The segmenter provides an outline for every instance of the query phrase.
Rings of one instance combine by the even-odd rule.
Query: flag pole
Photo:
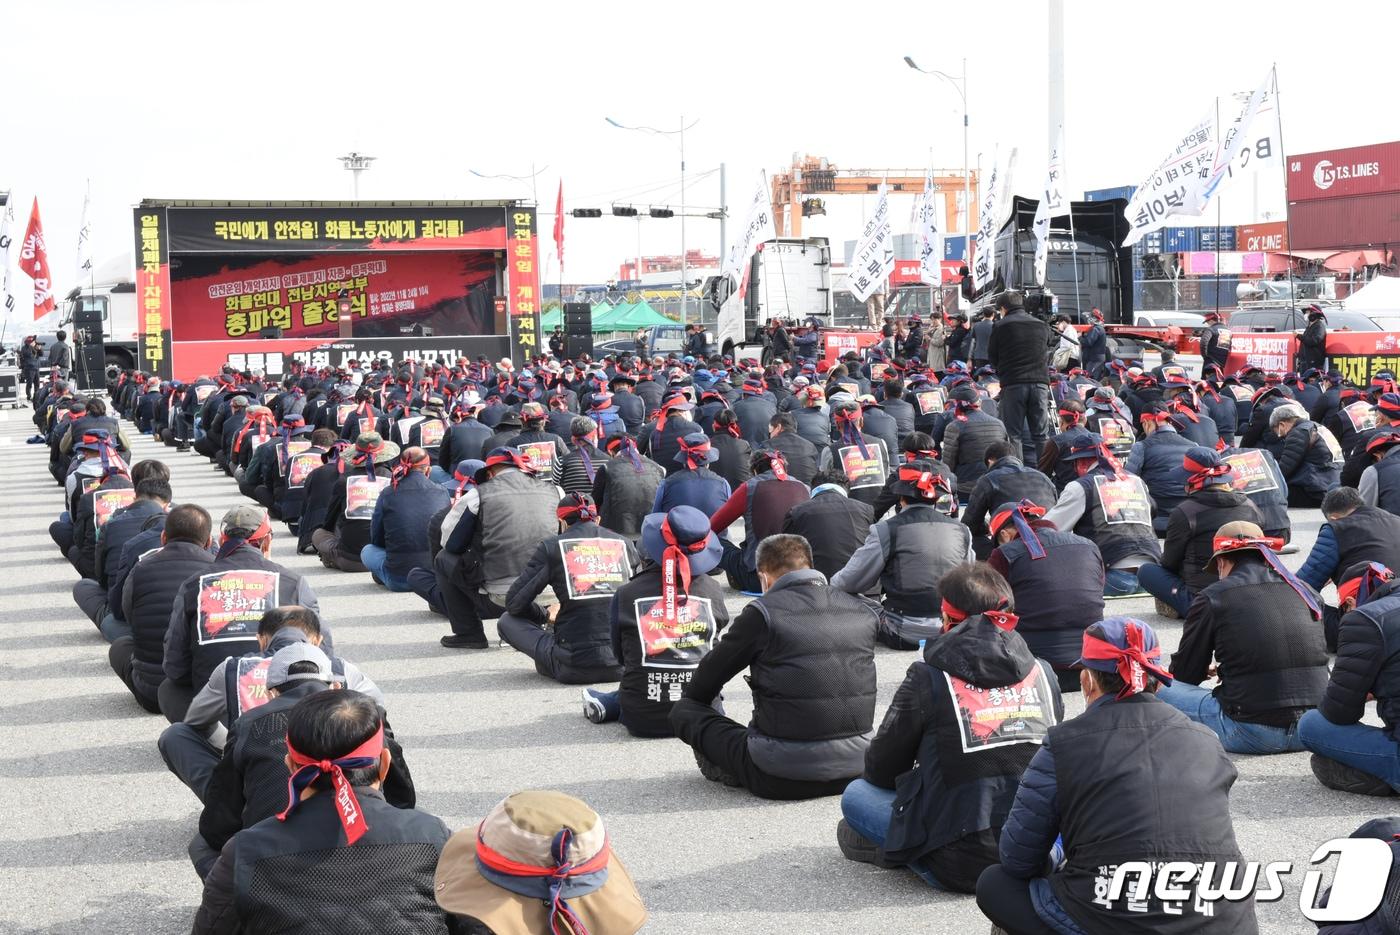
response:
[[[1291,215],[1288,202],[1288,169],[1287,150],[1284,143],[1282,126],[1283,122],[1281,104],[1281,96],[1278,84],[1276,62],[1271,67],[1272,81],[1279,128],[1279,146],[1284,168],[1283,192],[1284,196],[1285,231],[1287,243],[1287,251],[1286,256],[1289,287],[1289,309],[1296,311],[1296,297],[1293,268],[1293,240],[1291,234]]]

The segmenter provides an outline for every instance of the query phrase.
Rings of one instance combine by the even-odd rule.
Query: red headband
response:
[[[287,807],[277,815],[278,821],[285,821],[300,803],[302,791],[322,775],[329,774],[332,780],[334,799],[342,826],[345,832],[347,845],[353,845],[367,831],[368,827],[353,788],[343,771],[368,767],[378,762],[384,747],[384,728],[381,722],[375,734],[360,745],[342,756],[329,760],[316,760],[297,751],[287,737],[286,744],[288,757],[295,769],[289,779],[289,799]]]
[[[926,499],[935,500],[940,492],[951,492],[947,482],[942,475],[929,471],[923,471],[906,465],[899,467],[898,480],[905,483],[912,483]]]
[[[663,588],[663,619],[669,625],[674,625],[679,618],[679,603],[688,602],[688,594],[691,578],[691,572],[688,556],[703,551],[708,544],[708,536],[686,545],[679,544],[670,525],[669,516],[662,520],[660,531],[666,547],[662,556]]]
[[[568,504],[557,507],[556,512],[556,518],[567,521],[574,517],[578,517],[578,521],[583,522],[597,521],[598,516],[597,507],[590,497],[581,493],[571,494],[572,502]]]
[[[1116,661],[1116,671],[1126,685],[1116,696],[1121,699],[1145,691],[1147,672],[1169,681],[1172,677],[1155,662],[1161,657],[1161,646],[1155,646],[1149,650],[1144,649],[1145,637],[1141,625],[1134,621],[1127,621],[1124,625],[1127,647],[1119,647],[1086,631],[1083,636],[1081,655],[1085,660]]]

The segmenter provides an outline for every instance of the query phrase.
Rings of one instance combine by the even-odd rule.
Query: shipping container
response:
[[[1283,221],[1237,226],[1235,238],[1235,249],[1245,252],[1283,252],[1288,250],[1288,223]]]
[[[1218,251],[1227,252],[1236,250],[1236,227],[1206,227],[1198,228],[1199,234],[1198,249],[1205,251]]]
[[[1160,254],[1164,252],[1164,231],[1160,229],[1144,235],[1134,246],[1134,254],[1141,255]]]
[[[1290,206],[1291,248],[1299,250],[1318,250],[1373,247],[1390,244],[1400,244],[1400,193],[1386,193],[1352,197],[1300,202]]]
[[[1236,289],[1239,279],[1234,277],[1205,277],[1200,280],[1200,309],[1232,308],[1237,304]]]
[[[1287,156],[1288,173],[1287,196],[1290,203],[1371,194],[1400,192],[1400,141],[1337,150]]]
[[[1105,201],[1119,199],[1130,201],[1135,190],[1135,186],[1121,186],[1085,191],[1085,201]]]
[[[1192,252],[1198,249],[1198,228],[1169,227],[1163,229],[1163,252],[1170,253]]]

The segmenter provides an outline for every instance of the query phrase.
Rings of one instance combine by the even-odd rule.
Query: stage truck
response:
[[[824,236],[803,239],[779,238],[762,243],[750,259],[741,282],[736,285],[730,276],[713,276],[706,281],[703,300],[709,305],[704,317],[714,314],[720,354],[738,359],[749,355],[766,363],[771,359],[765,328],[772,319],[779,319],[791,326],[814,325],[821,329],[821,358],[829,363],[849,351],[859,351],[879,341],[879,333],[868,329],[831,327],[833,302],[830,246]]]
[[[513,201],[438,201],[318,202],[145,200],[135,210],[136,368],[169,379],[190,380],[228,365],[281,377],[294,359],[311,366],[344,366],[352,359],[511,359],[518,368],[541,349],[535,207]]]

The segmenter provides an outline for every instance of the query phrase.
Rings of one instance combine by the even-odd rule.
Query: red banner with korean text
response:
[[[262,328],[279,327],[284,338],[309,336],[336,337],[340,328],[338,297],[343,290],[350,301],[356,337],[395,337],[428,329],[437,334],[491,334],[494,327],[491,299],[496,259],[489,252],[426,252],[422,253],[349,253],[306,256],[274,255],[263,257],[194,257],[183,261],[172,283],[174,339],[181,341],[207,341],[259,336]]]
[[[200,644],[230,640],[254,640],[262,614],[277,605],[280,576],[278,572],[243,569],[200,576],[197,600],[197,621],[196,636]]]
[[[270,701],[267,693],[266,680],[271,661],[271,656],[250,655],[238,658],[233,663],[237,666],[236,685],[237,714],[241,715]]]
[[[137,368],[167,380],[173,378],[171,315],[172,306],[168,233],[165,210],[161,208],[137,208],[134,213],[134,226],[136,241],[135,287],[138,315],[135,329],[138,343]]]
[[[559,539],[559,546],[567,582],[568,597],[573,600],[609,598],[630,579],[630,568],[627,559],[626,544],[622,539],[599,538]]]
[[[119,488],[99,491],[94,495],[93,504],[95,532],[100,537],[102,531],[118,510],[131,505],[135,498],[135,490],[131,488]]]

